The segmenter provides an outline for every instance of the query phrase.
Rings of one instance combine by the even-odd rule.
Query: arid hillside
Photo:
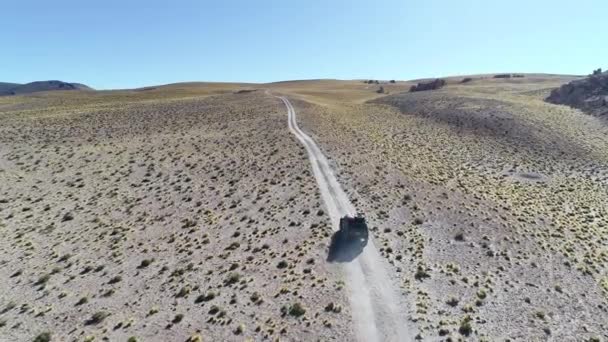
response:
[[[288,130],[286,105],[273,95],[286,96],[294,106],[299,127],[317,142],[355,208],[366,215],[372,239],[386,263],[391,283],[397,284],[404,315],[421,341],[603,341],[608,339],[608,131],[607,122],[569,107],[544,102],[551,91],[577,77],[528,74],[510,78],[479,75],[446,78],[441,89],[408,92],[416,82],[313,80],[266,84],[184,83],[129,90],[90,92],[52,92],[0,97],[0,278],[0,341],[177,341],[355,341],[344,267],[326,261],[332,228],[304,148]]]
[[[0,275],[0,341],[31,341],[51,335],[51,341],[202,341],[350,339],[350,316],[338,267],[324,263],[330,228],[303,150],[286,129],[285,111],[279,100],[260,91],[248,92],[246,86],[223,84],[182,84],[143,90],[93,93],[53,93],[0,99]]]
[[[605,122],[577,110],[544,102],[550,91],[575,77],[536,75],[507,79],[483,75],[461,83],[464,78],[448,78],[446,86],[440,90],[356,96],[368,100],[372,95],[377,98],[365,103],[345,97],[333,99],[314,93],[321,85],[302,91],[294,86],[282,90],[294,97],[293,103],[300,115],[301,127],[312,136],[331,159],[342,183],[359,209],[368,216],[377,243],[399,280],[403,294],[411,305],[410,310],[423,340],[469,339],[474,340],[606,340],[608,309],[608,211],[608,128]],[[363,91],[365,84],[351,82],[347,86]]]

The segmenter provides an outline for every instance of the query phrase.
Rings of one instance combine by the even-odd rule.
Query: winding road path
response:
[[[370,235],[367,245],[364,250],[356,259],[351,262],[343,264],[346,273],[354,325],[357,339],[364,342],[387,341],[408,341],[413,339],[407,325],[406,315],[400,310],[403,306],[391,285],[383,260],[379,254]],[[314,141],[297,126],[295,109],[286,97],[279,97],[284,103],[288,110],[288,123],[289,129],[306,148],[322,197],[331,219],[333,230],[337,230],[340,217],[356,214],[356,210],[339,184],[326,158]]]

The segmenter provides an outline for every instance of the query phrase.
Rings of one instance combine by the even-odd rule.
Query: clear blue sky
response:
[[[0,6],[0,81],[21,83],[35,80],[56,79],[85,83],[97,88],[125,88],[184,81],[236,81],[263,82],[294,79],[327,78],[351,79],[356,78],[399,79],[495,72],[535,72],[585,74],[598,67],[608,68],[608,0],[503,0],[440,1],[412,0],[305,0],[246,0],[236,1],[174,0],[121,0],[19,0],[3,2]]]

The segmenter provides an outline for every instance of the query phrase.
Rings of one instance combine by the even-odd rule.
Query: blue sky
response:
[[[183,81],[229,81],[262,82],[295,79],[328,78],[352,79],[356,78],[399,79],[497,72],[535,72],[585,74],[598,67],[608,68],[608,26],[605,15],[608,11],[608,0],[566,0],[453,1],[391,0],[377,1],[343,0],[224,1],[148,0],[143,1],[33,0],[6,1],[0,5],[0,81],[22,83],[36,80],[55,79],[85,83],[99,89],[134,87]]]

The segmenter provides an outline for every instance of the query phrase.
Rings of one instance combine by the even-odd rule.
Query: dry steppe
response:
[[[323,263],[330,230],[303,148],[293,139],[286,127],[285,110],[277,100],[261,91],[247,92],[247,86],[191,84],[144,90],[100,93],[45,93],[34,96],[1,98],[0,213],[0,313],[0,341],[31,341],[48,331],[53,341],[109,340],[114,341],[197,341],[260,339],[304,340],[350,338],[349,312],[338,267]]]
[[[595,341],[608,339],[608,129],[606,122],[568,107],[549,104],[544,101],[552,89],[575,78],[555,75],[530,75],[516,79],[496,79],[486,76],[473,76],[473,81],[461,84],[462,78],[449,78],[447,86],[441,90],[411,93],[397,91],[412,84],[396,84],[389,95],[370,94],[366,102],[335,100],[311,90],[288,89],[299,112],[302,127],[313,136],[331,159],[342,183],[358,206],[369,218],[377,245],[390,264],[411,307],[410,311],[422,340],[563,341]],[[327,85],[317,85],[320,93]]]
[[[608,341],[608,123],[574,109],[543,101],[554,88],[575,78],[569,76],[529,74],[517,79],[497,79],[481,74],[462,84],[461,77],[448,78],[444,89],[409,93],[410,82],[370,84],[359,81],[317,80],[254,84],[188,83],[129,90],[93,92],[50,92],[0,98],[0,278],[0,341],[31,341],[49,336],[51,341],[218,341],[271,340],[304,341],[353,340],[350,309],[341,266],[325,262],[332,229],[303,148],[287,130],[286,108],[273,94],[287,95],[296,109],[299,126],[316,141],[330,161],[349,198],[367,217],[373,237],[397,286],[419,339],[434,341]]]

